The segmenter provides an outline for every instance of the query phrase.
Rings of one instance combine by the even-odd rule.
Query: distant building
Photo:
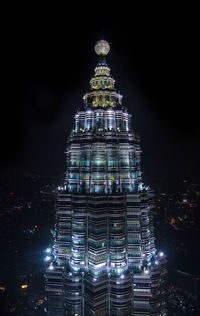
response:
[[[95,50],[100,57],[93,76],[90,81],[90,91],[86,93],[83,99],[85,104],[75,114],[75,126],[68,140],[66,180],[62,187],[58,188],[55,231],[54,237],[55,241],[52,248],[48,248],[46,257],[47,267],[45,274],[46,284],[47,308],[48,315],[83,315],[87,316],[130,315],[138,316],[153,315],[167,315],[165,298],[166,292],[165,286],[166,272],[165,266],[166,258],[163,252],[158,252],[155,247],[152,219],[153,195],[149,188],[143,185],[140,167],[140,154],[139,137],[132,131],[131,122],[131,116],[122,104],[122,96],[115,90],[115,82],[106,63],[105,56],[109,53],[110,47],[106,41],[102,40],[96,43]]]
[[[178,270],[176,270],[174,274],[175,284],[178,291],[183,294],[191,297],[195,300],[200,300],[200,277]]]

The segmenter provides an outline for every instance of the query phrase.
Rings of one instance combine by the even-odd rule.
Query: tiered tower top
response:
[[[110,74],[110,68],[107,66],[105,56],[110,52],[110,46],[108,42],[104,40],[100,40],[95,44],[94,49],[97,55],[99,55],[99,60],[97,65],[95,69],[95,73],[92,77],[90,81],[90,92],[86,93],[83,98],[85,103],[87,107],[96,108],[102,108],[115,107],[121,103],[122,96],[116,92],[115,85],[115,81]]]

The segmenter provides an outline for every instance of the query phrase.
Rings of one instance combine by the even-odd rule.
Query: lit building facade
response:
[[[58,187],[56,210],[56,220],[53,246],[47,250],[47,268],[45,273],[48,315],[104,316],[124,315],[128,316],[157,315],[167,315],[165,295],[166,271],[166,258],[163,252],[158,252],[155,247],[154,229],[152,220],[153,195],[149,188],[144,186],[142,182],[140,163],[141,150],[139,143],[139,138],[133,131],[131,125],[131,116],[122,104],[122,96],[115,90],[115,82],[106,63],[105,56],[109,53],[110,47],[106,41],[101,40],[96,43],[95,50],[100,57],[93,76],[90,81],[90,91],[83,96],[84,104],[75,115],[74,129],[69,137],[66,153],[67,161],[66,179],[62,187]]]

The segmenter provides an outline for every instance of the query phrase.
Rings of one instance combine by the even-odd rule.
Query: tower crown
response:
[[[97,55],[99,55],[99,61],[95,69],[95,72],[90,81],[90,85],[91,91],[85,94],[83,98],[86,105],[87,106],[95,108],[99,108],[116,107],[116,105],[121,103],[122,96],[116,92],[115,86],[115,81],[110,74],[110,69],[106,63],[105,56],[110,52],[110,46],[108,42],[104,40],[100,40],[95,44],[94,49]]]

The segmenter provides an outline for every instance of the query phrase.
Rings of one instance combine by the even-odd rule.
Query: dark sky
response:
[[[5,100],[1,107],[1,174],[11,174],[27,172],[59,176],[65,172],[65,151],[67,136],[73,127],[73,117],[78,107],[82,102],[82,97],[89,86],[89,80],[98,61],[93,49],[96,40],[103,38],[111,43],[111,51],[107,58],[107,62],[116,81],[116,87],[124,95],[123,102],[133,116],[132,121],[135,130],[141,137],[141,143],[143,151],[142,162],[145,182],[151,181],[152,177],[157,181],[162,178],[168,178],[168,184],[175,177],[190,172],[199,176],[199,144],[200,130],[199,125],[200,87],[199,36],[200,26],[196,8],[183,7],[173,8],[169,7],[150,9],[123,8],[115,11],[99,8],[89,12],[78,12],[74,7],[63,13],[61,8],[55,13],[45,12],[38,14],[39,10],[31,13],[31,8],[26,13],[13,11],[8,17],[5,29],[5,44],[2,49],[6,57],[2,59]]]

